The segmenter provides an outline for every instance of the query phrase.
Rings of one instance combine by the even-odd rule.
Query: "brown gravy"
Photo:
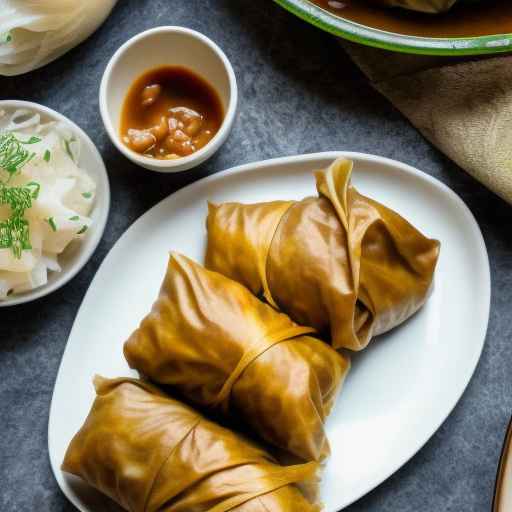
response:
[[[340,0],[336,2],[329,0],[310,0],[315,4],[341,17],[369,26],[383,30],[397,33],[427,37],[463,37],[512,33],[512,0],[485,0],[480,4],[476,5],[456,6],[446,13],[431,15],[411,12],[400,9],[387,9],[372,5],[364,0]],[[345,7],[333,7],[340,4]]]
[[[130,88],[123,105],[120,130],[121,138],[126,145],[136,152],[158,159],[172,159],[190,155],[205,146],[219,130],[224,117],[223,109],[217,92],[202,78],[190,70],[183,67],[165,66],[148,71],[137,79]]]

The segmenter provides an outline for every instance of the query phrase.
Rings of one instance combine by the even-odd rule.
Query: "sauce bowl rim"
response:
[[[121,153],[135,163],[149,170],[160,172],[178,172],[188,170],[200,164],[213,155],[226,140],[234,122],[238,101],[238,90],[235,73],[229,60],[221,48],[213,41],[202,33],[186,27],[176,26],[160,26],[142,32],[129,39],[119,47],[110,59],[104,71],[100,86],[99,99],[100,113],[106,130],[112,142]],[[126,51],[149,36],[164,33],[174,33],[192,37],[209,47],[219,58],[227,75],[229,86],[229,101],[220,128],[212,139],[202,148],[190,155],[169,160],[152,158],[137,153],[126,146],[122,141],[118,130],[114,127],[108,106],[107,95],[115,66]],[[200,75],[204,79],[208,81],[207,77]]]

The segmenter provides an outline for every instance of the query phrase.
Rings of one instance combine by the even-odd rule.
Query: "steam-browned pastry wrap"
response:
[[[427,238],[398,214],[373,200],[361,195],[350,183],[353,163],[341,157],[324,170],[316,172],[318,197],[309,197],[300,201],[279,201],[247,205],[238,203],[210,204],[207,222],[208,240],[205,267],[219,272],[247,286],[255,295],[263,294],[269,303],[286,313],[298,323],[312,326],[321,332],[329,331],[333,347],[360,350],[368,344],[372,336],[383,333],[402,323],[422,306],[428,297],[439,252],[439,242]]]
[[[95,382],[97,396],[85,423],[70,443],[62,467],[64,471],[78,476],[131,512],[294,512],[298,511],[313,512],[320,510],[295,485],[314,479],[318,464],[313,462],[294,466],[282,467],[263,450],[231,431],[207,420],[188,406],[166,396],[153,386],[133,379],[123,378],[112,380],[96,377]]]
[[[125,344],[124,353],[130,366],[157,383],[174,386],[181,394],[197,404],[219,408],[242,420],[265,440],[304,460],[322,460],[329,452],[324,423],[349,367],[348,359],[335,351],[327,344],[308,335],[314,329],[297,325],[286,316],[258,299],[245,287],[178,254],[173,254],[170,258],[166,275],[158,298],[151,311]]]

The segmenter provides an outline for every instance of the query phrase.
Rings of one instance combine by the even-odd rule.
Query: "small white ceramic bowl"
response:
[[[100,88],[100,110],[106,130],[114,145],[128,158],[135,163],[148,169],[160,172],[178,172],[193,168],[212,156],[226,140],[234,121],[237,104],[237,87],[235,75],[232,66],[224,53],[215,43],[205,36],[195,31],[182,27],[164,26],[148,30],[135,36],[122,45],[115,53],[109,62],[104,73]],[[217,92],[221,101],[225,115],[223,122],[219,130],[209,143],[192,155],[173,160],[159,160],[136,153],[130,149],[122,142],[120,134],[120,121],[123,104],[129,88],[137,78],[149,70],[167,65],[186,67],[205,79]]]
[[[40,114],[42,122],[57,121],[65,123],[69,127],[80,142],[80,149],[79,166],[85,169],[97,184],[95,203],[91,216],[93,222],[83,239],[72,242],[59,257],[62,272],[49,272],[48,281],[45,285],[30,291],[10,296],[4,300],[0,300],[0,308],[14,305],[29,302],[49,294],[63,286],[77,274],[92,256],[104,232],[108,216],[110,204],[110,190],[107,172],[101,156],[96,147],[86,133],[68,118],[49,108],[32,102],[11,100],[0,100],[0,109],[8,113],[23,109]]]

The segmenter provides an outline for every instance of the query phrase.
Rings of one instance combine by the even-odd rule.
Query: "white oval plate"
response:
[[[344,155],[356,161],[353,182],[360,191],[392,207],[429,236],[439,239],[442,245],[433,294],[425,307],[404,325],[376,341],[366,350],[356,355],[344,389],[328,422],[328,432],[332,447],[323,482],[322,493],[326,512],[336,512],[370,491],[399,468],[422,447],[448,416],[469,382],[483,348],[490,308],[490,279],[488,257],[482,236],[473,216],[459,197],[439,181],[407,165],[380,157],[354,153],[333,152],[276,159],[242,166],[205,178],[168,197],[136,221],[115,245],[97,272],[76,318],[63,358],[55,386],[49,421],[49,453],[54,474],[64,493],[82,511],[112,510],[97,494],[61,472],[60,467],[67,445],[86,417],[94,397],[91,379],[97,373],[112,377],[132,374],[123,358],[122,347],[124,341],[148,312],[157,295],[165,269],[169,250],[174,249],[202,262],[205,243],[206,200],[251,202],[302,197],[315,194],[315,181],[310,171],[327,166],[337,156]]]
[[[91,214],[92,224],[85,237],[79,241],[73,241],[59,257],[59,263],[62,268],[62,272],[49,272],[48,281],[45,285],[33,290],[11,296],[4,300],[0,300],[0,307],[12,306],[32,301],[47,295],[63,286],[77,274],[92,256],[100,241],[106,225],[110,204],[110,192],[108,176],[102,157],[93,142],[81,128],[65,116],[47,107],[33,102],[14,100],[0,100],[0,110],[12,111],[20,109],[24,109],[41,114],[41,122],[57,121],[65,123],[81,143],[79,166],[86,170],[96,183],[96,193],[95,204]]]

